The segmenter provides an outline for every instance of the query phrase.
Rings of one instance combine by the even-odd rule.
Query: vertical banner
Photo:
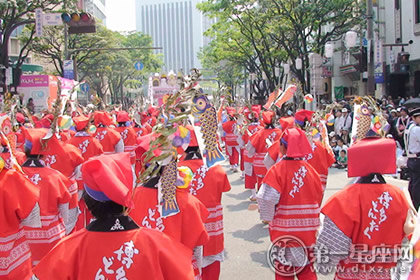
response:
[[[374,61],[375,67],[374,71],[375,75],[375,82],[378,83],[383,83],[385,82],[384,78],[383,63],[383,44],[381,39],[376,39],[374,46],[375,46],[374,51]]]
[[[41,8],[37,8],[36,10],[35,8],[35,33],[36,37],[41,37],[43,34],[43,12]]]

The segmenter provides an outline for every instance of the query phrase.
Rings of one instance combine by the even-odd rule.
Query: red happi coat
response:
[[[251,137],[260,130],[264,128],[257,123],[253,123],[249,125],[247,129],[241,137],[244,144],[245,146],[249,142]],[[248,156],[248,150],[244,148],[243,157],[244,162],[252,163],[253,162],[253,158]]]
[[[232,120],[228,121],[227,121],[222,124],[223,131],[225,132],[225,142],[227,146],[236,147],[234,146],[239,146],[237,139],[238,136],[235,133],[235,129],[237,125],[236,121]]]
[[[74,130],[68,129],[70,130],[60,130],[60,134],[59,132],[62,141],[65,142],[69,141],[76,133]]]
[[[15,132],[16,138],[16,149],[19,151],[24,152],[24,148],[23,146],[25,142],[25,139],[24,132],[26,128],[24,126],[20,126],[18,130]]]
[[[120,127],[115,128],[115,129],[121,136],[124,142],[124,152],[130,153],[131,164],[135,164],[136,158],[135,150],[137,143],[137,135],[133,127],[130,126],[126,127],[122,127],[124,126]]]
[[[328,172],[328,168],[332,166],[332,164],[335,162],[335,158],[333,153],[328,151],[328,149],[324,147],[322,143],[318,141],[314,141],[312,144],[313,153],[308,155],[306,158],[308,162],[309,163],[313,166],[320,176],[321,182],[324,190],[325,190],[327,183]]]
[[[94,135],[95,138],[98,139],[101,144],[103,148],[104,153],[115,153],[115,147],[121,139],[121,135],[116,131],[112,128],[106,127],[98,127]]]
[[[262,183],[268,185],[280,193],[280,199],[275,208],[274,218],[270,223],[270,236],[272,241],[283,235],[291,235],[300,239],[306,246],[310,246],[314,244],[316,240],[316,233],[320,223],[319,216],[323,193],[321,182],[318,174],[312,166],[305,161],[301,160],[293,160],[285,159],[275,164],[267,173]]]
[[[15,151],[14,154],[15,157],[18,164],[21,165],[26,161],[26,157],[25,153],[19,151]],[[4,152],[6,153],[0,153],[0,157],[5,161],[5,168],[10,169],[11,169],[11,164],[10,153],[8,152]]]
[[[187,166],[193,171],[194,175],[193,179],[190,184],[188,189],[189,193],[197,197],[207,208],[209,214],[205,222],[205,226],[210,238],[209,242],[204,245],[203,252],[203,256],[209,256],[218,254],[224,251],[223,217],[223,207],[221,203],[222,193],[230,191],[231,187],[226,174],[222,166],[216,165],[210,168],[207,168],[201,159],[194,159],[179,162],[178,166]]]
[[[266,139],[269,139],[272,143],[281,138],[282,130],[277,128],[271,129],[264,128],[260,130],[250,138],[250,143],[255,150],[255,154],[253,157],[253,166],[256,176],[262,177],[266,174],[267,170],[264,163],[264,159],[267,152],[267,146]]]
[[[164,234],[154,230],[141,228],[126,231],[108,232],[95,232],[84,229],[76,232],[62,240],[34,269],[34,274],[39,280],[62,279],[71,280],[94,279],[134,279],[167,280],[194,279],[191,263],[191,251],[181,244],[172,240]]]
[[[152,132],[152,127],[147,123],[145,123],[140,126],[133,127],[136,133],[137,137],[140,137],[148,134]]]
[[[68,204],[70,205],[72,197],[69,191],[68,180],[63,174],[53,169],[46,167],[22,167],[27,177],[39,188],[40,192],[39,204],[42,227],[38,228],[25,227],[25,234],[29,243],[32,255],[32,263],[35,265],[53,248],[56,243],[66,235],[66,230],[62,215],[59,210],[59,207]]]
[[[66,176],[70,177],[74,174],[76,167],[83,163],[84,160],[80,152],[77,148],[72,145],[62,142],[57,139],[56,135],[54,135],[47,141],[47,146],[45,150],[43,150],[43,160],[46,166],[55,169],[59,171]]]
[[[402,241],[405,236],[404,227],[409,206],[403,191],[397,187],[387,184],[360,184],[356,183],[348,186],[343,190],[331,196],[322,209],[322,213],[328,217],[351,241],[359,246],[366,244],[367,248],[363,248],[363,253],[371,255],[374,253],[373,249],[375,245],[394,249],[400,247]],[[347,258],[339,263],[336,275],[336,279],[356,280],[363,279],[374,279],[363,277],[366,272],[361,268],[369,269],[375,267],[389,268],[395,266],[396,262],[378,263],[358,263],[356,259],[358,254],[349,254],[354,255],[353,259]],[[358,269],[351,269],[356,266]],[[379,278],[381,279],[391,279],[390,278]],[[380,272],[384,272],[383,268]]]
[[[29,246],[24,233],[24,229],[21,225],[22,221],[30,216],[39,198],[39,189],[20,173],[16,171],[4,168],[0,173],[0,219],[1,223],[0,232],[0,279],[5,280],[13,280],[18,279],[27,280],[31,275],[31,255]],[[36,217],[30,217],[39,223],[39,215]]]
[[[177,190],[176,194],[176,198],[180,211],[178,214],[164,218],[161,217],[157,207],[158,203],[158,190],[154,188],[141,187],[136,187],[133,199],[136,207],[130,211],[129,216],[140,226],[148,228],[153,228],[163,232],[175,240],[180,242],[192,250],[197,246],[204,245],[208,240],[208,235],[204,226],[204,222],[208,215],[206,208],[197,198],[185,192]]]
[[[103,149],[101,144],[97,139],[86,132],[79,132],[66,143],[68,143],[74,146],[79,149],[85,161],[94,156],[97,156],[102,154],[103,153]]]

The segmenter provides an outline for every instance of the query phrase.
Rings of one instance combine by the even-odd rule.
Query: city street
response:
[[[266,254],[269,247],[268,226],[261,223],[259,218],[259,214],[257,210],[247,210],[253,203],[249,201],[250,191],[244,190],[244,180],[240,178],[240,173],[231,173],[226,163],[224,166],[227,172],[232,188],[230,192],[224,194],[223,198],[224,212],[225,242],[226,260],[222,263],[221,274],[221,279],[274,279],[274,273],[268,265]],[[353,180],[348,178],[346,171],[333,168],[330,170],[324,202],[332,195]],[[398,180],[388,176],[386,178],[387,182],[402,188],[407,188],[409,181]],[[320,275],[318,279],[326,280],[333,279],[333,275],[324,276]]]

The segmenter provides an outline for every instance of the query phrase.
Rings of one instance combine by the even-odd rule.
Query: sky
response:
[[[107,24],[107,28],[108,28],[114,31],[131,31],[135,30],[135,0],[106,0]]]

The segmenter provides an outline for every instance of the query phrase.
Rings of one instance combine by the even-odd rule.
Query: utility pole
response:
[[[375,95],[375,80],[374,73],[375,69],[374,60],[374,45],[373,38],[374,40],[373,19],[373,0],[367,0],[367,36],[369,48],[368,59],[368,63],[367,68],[368,72],[367,93],[369,95]]]

